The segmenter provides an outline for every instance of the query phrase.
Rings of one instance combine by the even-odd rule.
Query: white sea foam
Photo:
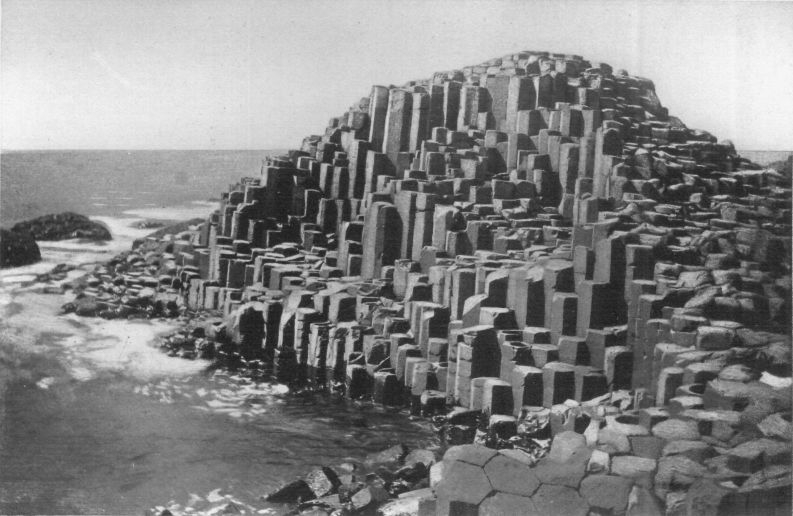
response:
[[[55,378],[51,377],[46,377],[36,382],[37,387],[38,387],[45,390],[49,389],[55,382]]]
[[[181,221],[196,218],[203,218],[209,215],[213,208],[217,206],[217,203],[209,203],[205,204],[192,204],[187,206],[146,208],[127,210],[123,212],[126,215],[130,215],[138,217],[163,220]]]
[[[38,351],[55,350],[74,380],[87,381],[104,372],[119,372],[137,380],[145,382],[165,376],[180,377],[193,375],[203,370],[208,364],[203,360],[186,360],[165,355],[155,345],[160,335],[173,331],[179,326],[172,320],[105,320],[100,318],[80,317],[74,314],[58,315],[61,305],[69,300],[69,296],[40,293],[32,289],[17,288],[14,294],[6,293],[1,296],[6,306],[12,302],[18,306],[14,311],[5,314],[4,323],[32,336]],[[47,334],[62,335],[56,338],[45,338]],[[162,401],[168,402],[169,393]]]
[[[88,325],[89,331],[88,340],[80,355],[81,359],[87,360],[100,369],[121,372],[143,381],[166,375],[176,376],[197,374],[207,366],[207,362],[202,360],[191,361],[168,356],[152,345],[157,341],[159,335],[175,330],[177,326],[171,322],[159,321],[137,321],[89,319]]]

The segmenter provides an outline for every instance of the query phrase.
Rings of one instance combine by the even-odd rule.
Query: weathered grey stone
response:
[[[479,466],[484,466],[490,460],[497,455],[497,451],[483,446],[470,444],[472,445],[453,446],[449,448],[444,455],[443,460],[448,463],[454,461],[460,461]]]
[[[478,514],[480,516],[526,515],[540,515],[532,499],[528,497],[513,495],[513,494],[497,492],[483,501],[479,507]]]
[[[616,456],[612,458],[611,467],[612,474],[633,479],[636,483],[645,487],[651,488],[653,479],[657,464],[656,460],[631,456]]]
[[[493,489],[482,467],[458,461],[445,464],[443,480],[436,486],[436,493],[438,502],[437,509],[439,514],[453,514],[451,507],[454,502],[475,505],[479,505]]]
[[[655,425],[652,430],[652,434],[668,441],[679,440],[696,440],[701,438],[696,422],[688,420],[674,419],[669,419]]]
[[[549,516],[586,516],[589,510],[588,504],[581,498],[576,490],[571,488],[558,485],[542,485],[532,498],[538,513]]]
[[[586,442],[584,436],[575,432],[567,431],[555,435],[553,439],[548,457],[551,460],[562,463],[567,461],[579,450],[586,447]]]
[[[540,460],[537,465],[535,472],[541,483],[545,484],[562,485],[577,488],[581,480],[584,476],[592,451],[585,447],[580,447],[568,455],[564,462],[558,462],[546,457]]]
[[[648,428],[639,424],[639,418],[635,416],[622,414],[624,415],[612,415],[606,416],[606,427],[627,436],[638,435],[648,435],[649,431]]]
[[[667,492],[673,489],[679,489],[687,487],[691,485],[699,478],[705,476],[707,472],[707,468],[700,464],[683,455],[671,455],[660,459],[654,481],[654,493],[661,499],[665,499]]]
[[[716,455],[716,451],[708,444],[700,440],[675,440],[670,442],[663,448],[662,453],[663,456],[681,455],[687,457],[697,463],[702,463],[703,461]]]
[[[579,491],[584,500],[593,508],[607,511],[611,511],[615,514],[621,514],[626,510],[629,496],[633,483],[630,479],[618,476],[604,475],[592,475],[584,479],[581,483]]]
[[[539,481],[533,469],[524,463],[501,454],[499,454],[487,463],[484,470],[494,490],[521,496],[530,496],[536,491],[539,486]]]
[[[793,440],[793,427],[790,421],[789,422],[790,416],[788,415],[787,419],[780,414],[776,413],[769,416],[764,419],[757,425],[759,430],[765,435],[771,437],[778,437],[789,440]]]
[[[647,488],[636,485],[632,489],[629,496],[629,501],[626,516],[663,516],[665,513],[660,504],[653,494]]]
[[[627,436],[611,428],[606,427],[600,430],[598,434],[598,448],[612,454],[622,454],[630,452],[631,448],[630,442]]]
[[[608,473],[610,470],[610,463],[611,459],[608,453],[600,450],[593,450],[587,466],[587,473]]]

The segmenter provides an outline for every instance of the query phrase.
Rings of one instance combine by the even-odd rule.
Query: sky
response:
[[[661,102],[690,127],[708,130],[720,139],[730,139],[742,150],[793,150],[793,2],[737,1],[535,1],[235,0],[2,0],[0,18],[0,149],[269,149],[298,147],[304,135],[321,134],[331,117],[340,115],[370,91],[372,84],[397,84],[524,50],[544,50],[577,54],[653,80]]]

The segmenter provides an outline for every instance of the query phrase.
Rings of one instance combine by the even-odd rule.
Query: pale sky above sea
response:
[[[793,2],[674,1],[455,1],[163,0],[2,0],[0,122],[2,149],[252,149],[298,147],[303,136],[321,133],[329,120],[369,93],[372,84],[396,84],[523,50],[544,50],[577,54],[653,79],[661,102],[688,125],[733,141],[738,149],[793,150]]]

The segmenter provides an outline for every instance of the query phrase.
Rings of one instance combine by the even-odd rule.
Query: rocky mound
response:
[[[741,158],[732,143],[688,127],[662,107],[652,81],[571,55],[526,51],[394,87],[379,86],[285,156],[267,159],[257,177],[244,178],[222,195],[218,209],[199,227],[184,234],[149,238],[123,261],[98,271],[84,294],[118,304],[118,314],[144,291],[181,299],[185,313],[209,311],[204,334],[217,350],[233,349],[241,356],[271,362],[276,380],[299,387],[323,389],[432,418],[445,444],[453,446],[395,501],[412,507],[380,506],[380,514],[686,514],[789,514],[791,494],[791,189],[791,176]],[[340,502],[344,511],[369,514],[399,478],[395,472],[378,471],[379,479],[361,471],[348,489],[324,472],[323,489],[314,489],[308,476],[269,498],[270,502],[323,498],[306,512],[330,514]],[[173,338],[166,347],[186,358],[202,353],[207,342]]]
[[[133,249],[137,248],[149,239],[159,239],[168,235],[177,235],[186,231],[189,231],[192,226],[196,226],[204,222],[205,219],[197,218],[187,220],[169,224],[162,223],[157,226],[150,226],[154,231],[142,239],[136,239],[133,243]]]
[[[112,236],[107,228],[102,224],[92,221],[88,217],[70,212],[65,212],[60,214],[50,214],[32,220],[19,223],[12,227],[12,231],[31,233],[36,240],[47,240],[51,241],[78,238],[93,240],[111,240]]]
[[[26,265],[34,263],[41,259],[40,251],[34,237],[31,233],[14,229],[10,230],[0,229],[0,267],[13,267]]]

